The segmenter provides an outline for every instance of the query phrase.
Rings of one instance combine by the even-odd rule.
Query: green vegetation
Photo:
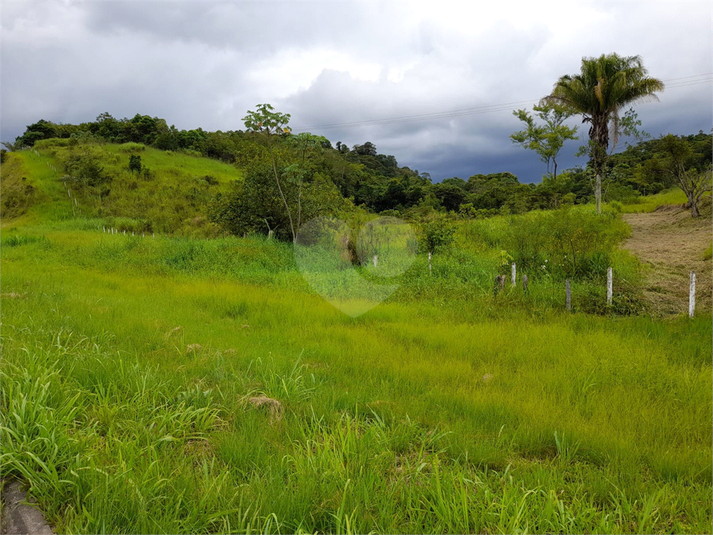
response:
[[[553,165],[553,179],[557,178],[557,163],[556,159],[565,141],[578,139],[576,135],[577,127],[572,128],[563,124],[565,120],[571,116],[571,112],[559,105],[543,101],[542,105],[533,106],[533,110],[544,124],[540,125],[536,124],[534,118],[525,110],[520,109],[512,113],[526,124],[526,129],[515,133],[510,136],[512,141],[519,144],[523,147],[535,151],[547,166],[547,173],[550,173],[550,161]]]
[[[671,187],[675,171],[658,140],[642,143],[603,163],[605,206],[597,214],[589,168],[555,172],[537,185],[523,185],[509,172],[432,182],[426,174],[403,167],[369,142],[349,148],[308,133],[291,134],[288,116],[263,103],[245,117],[246,132],[179,131],[148,115],[118,121],[106,113],[83,125],[32,124],[2,157],[2,368],[0,464],[4,479],[23,479],[59,533],[287,532],[312,533],[707,532],[711,527],[713,377],[710,355],[711,314],[657,320],[647,316],[640,261],[619,247],[630,231],[621,214],[689,200],[679,188],[641,196],[650,181],[634,179],[661,164],[661,186]],[[355,281],[386,300],[379,306],[346,303],[363,315],[349,317],[323,299],[342,295]],[[530,139],[547,164],[557,156],[557,118],[544,114],[554,131],[528,122]],[[680,139],[689,169],[706,168],[702,135]],[[343,255],[307,257],[314,269],[307,275],[299,246],[316,244],[326,250],[337,242]],[[324,215],[339,232],[325,237],[304,223]],[[614,271],[613,300],[607,304],[605,285],[608,266]],[[572,312],[565,309],[565,279],[572,285]],[[386,218],[374,223],[377,214],[404,217],[412,226]],[[519,277],[516,287],[508,281],[514,261]]]
[[[456,247],[435,256],[431,275],[420,256],[388,303],[353,320],[312,294],[296,269],[289,245],[263,238],[203,240],[115,235],[48,224],[3,232],[3,437],[2,462],[4,477],[22,477],[60,532],[196,532],[200,531],[333,532],[561,532],[703,532],[710,526],[711,407],[710,317],[662,322],[640,317],[612,319],[578,313],[564,314],[558,273],[533,278],[529,296],[509,287],[493,300],[490,283],[499,263],[498,248],[514,243],[507,217],[474,222],[457,230]],[[260,407],[260,395],[279,401],[279,410]],[[531,222],[515,218],[509,223],[536,234]],[[586,287],[583,273],[573,291],[579,296]]]
[[[596,58],[583,58],[580,74],[563,76],[557,81],[551,95],[545,99],[558,103],[572,113],[582,114],[584,122],[590,123],[589,137],[590,141],[587,151],[590,157],[590,166],[595,177],[595,193],[597,212],[601,212],[602,190],[602,178],[611,140],[616,145],[620,132],[620,110],[632,103],[648,98],[656,98],[655,93],[664,89],[664,84],[658,79],[649,77],[640,56],[623,57],[614,53]]]
[[[44,163],[54,165],[55,177],[67,177],[65,185],[89,186],[77,192],[76,212],[93,217],[122,217],[138,220],[132,228],[182,235],[213,236],[225,231],[237,235],[257,233],[294,240],[299,219],[304,222],[317,215],[336,215],[343,219],[362,219],[370,212],[402,217],[422,225],[446,215],[452,219],[476,219],[593,202],[596,180],[592,168],[574,168],[556,172],[556,158],[563,141],[575,133],[561,122],[568,112],[554,105],[536,108],[543,125],[537,125],[525,110],[519,111],[528,128],[514,135],[514,140],[536,151],[548,165],[552,159],[556,173],[546,175],[540,184],[521,184],[513,173],[475,174],[465,180],[454,176],[434,185],[427,174],[399,166],[394,156],[380,154],[370,141],[350,149],[338,141],[335,147],[325,138],[307,133],[291,134],[288,125],[289,114],[282,114],[263,104],[246,116],[246,131],[217,132],[177,131],[161,119],[138,115],[131,119],[117,120],[104,113],[94,122],[77,125],[58,125],[40,120],[14,142],[5,144],[17,150],[4,156],[6,163],[2,187],[4,213],[14,217],[41,201],[33,184],[22,184],[23,175],[29,180],[48,172],[35,167],[34,152],[18,150],[24,146],[34,146]],[[659,140],[643,141],[605,159],[601,180],[603,201],[636,206],[642,196],[680,185],[679,173]],[[684,177],[701,177],[710,163],[711,134],[700,134],[678,138],[686,155]],[[629,111],[620,119],[621,131],[635,131],[638,123]],[[259,123],[271,124],[269,133]],[[155,202],[146,206],[147,195]]]
[[[209,207],[218,193],[227,192],[243,179],[241,171],[229,164],[198,156],[162,151],[133,144],[80,143],[70,144],[58,139],[37,141],[35,150],[10,153],[2,169],[2,205],[4,217],[15,217],[26,214],[40,220],[65,219],[77,215],[99,219],[100,226],[117,227],[120,231],[151,232],[208,236],[220,234],[220,228],[208,220]],[[130,169],[131,160],[139,163],[139,168]]]
[[[679,188],[673,188],[668,190],[664,190],[654,195],[640,197],[635,204],[627,204],[622,207],[622,211],[628,213],[644,213],[654,211],[661,206],[670,205],[683,205],[686,201],[686,196]]]

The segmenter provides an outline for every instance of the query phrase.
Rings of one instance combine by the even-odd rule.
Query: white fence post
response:
[[[513,287],[517,286],[516,285],[516,265],[513,261],[511,268],[511,282]]]
[[[568,311],[571,311],[571,291],[570,280],[566,278],[566,307]]]
[[[607,306],[611,306],[613,297],[613,270],[610,266],[607,271]]]
[[[689,317],[692,318],[694,317],[695,309],[695,300],[696,274],[693,270],[690,273],[689,300]]]
[[[428,254],[429,270],[429,274],[432,275],[432,266],[431,261],[432,257],[432,253],[429,252]]]

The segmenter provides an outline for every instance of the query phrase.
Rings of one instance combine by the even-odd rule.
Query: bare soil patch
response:
[[[690,212],[681,206],[662,206],[652,213],[624,214],[624,219],[632,228],[631,236],[623,246],[639,257],[645,268],[645,282],[644,297],[653,315],[663,316],[680,314],[688,312],[689,274],[695,270],[697,279],[696,312],[711,312],[713,285],[713,270],[711,259],[703,260],[704,252],[713,242],[713,221],[711,217],[711,205],[709,197],[702,208],[700,217],[692,218]]]

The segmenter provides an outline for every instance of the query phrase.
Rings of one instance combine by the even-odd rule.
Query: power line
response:
[[[444,119],[504,111],[511,111],[517,108],[539,102],[541,98],[521,101],[446,111],[378,119],[374,119],[341,123],[322,124],[295,128],[300,130],[319,129],[348,128],[360,126],[377,125],[397,124],[429,120]],[[713,73],[705,73],[685,77],[663,80],[666,89],[713,83]]]

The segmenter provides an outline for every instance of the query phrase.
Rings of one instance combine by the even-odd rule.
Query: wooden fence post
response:
[[[695,309],[695,299],[696,275],[695,271],[691,271],[690,274],[689,297],[689,317],[692,318],[694,317]]]
[[[526,294],[528,291],[528,278],[526,274],[523,274],[522,278],[523,290]]]
[[[511,282],[513,287],[517,286],[516,285],[516,265],[513,261],[511,268]]]
[[[432,275],[432,263],[431,265],[432,254],[430,251],[428,254],[429,270],[429,274]]]
[[[611,306],[613,297],[613,272],[612,267],[609,267],[607,271],[607,306]]]
[[[373,255],[373,262],[374,268],[376,268],[378,264],[378,257],[377,255]]]
[[[568,311],[571,311],[571,293],[570,280],[566,278],[566,307]]]

